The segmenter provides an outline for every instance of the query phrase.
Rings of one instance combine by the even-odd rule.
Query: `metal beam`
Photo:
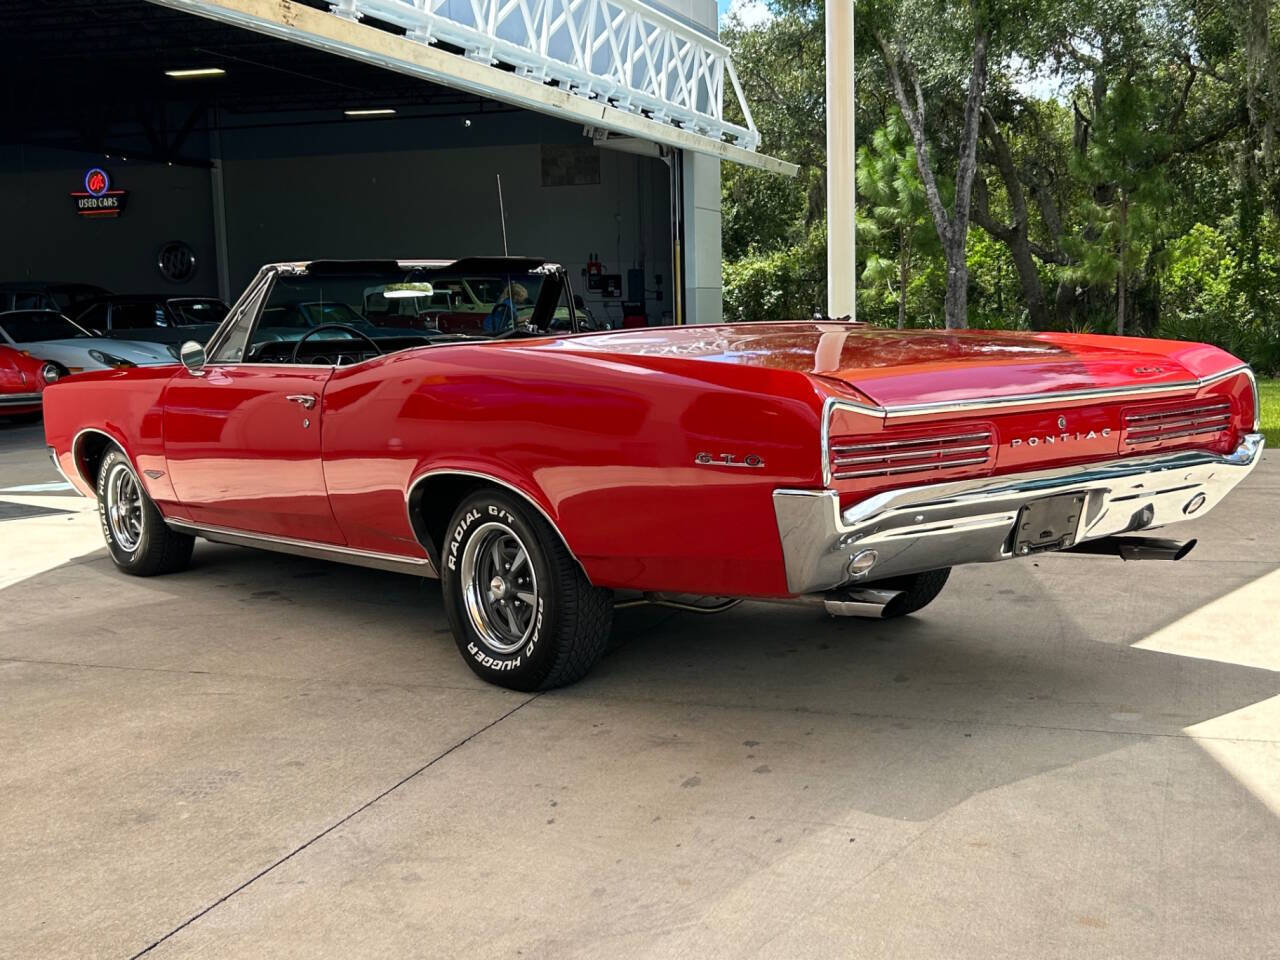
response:
[[[450,53],[426,43],[287,0],[149,0],[154,3],[310,47],[439,84],[554,116],[671,146],[793,177],[799,169],[796,165],[615,106],[530,77],[497,68],[479,60]]]
[[[828,317],[835,318],[856,318],[855,143],[854,0],[826,0],[827,220],[828,238],[827,253]]]

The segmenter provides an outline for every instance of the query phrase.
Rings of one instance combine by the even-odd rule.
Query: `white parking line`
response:
[[[49,482],[16,486],[0,489],[0,494],[14,494],[19,493],[34,494],[73,490],[74,488],[70,483],[62,481]]]

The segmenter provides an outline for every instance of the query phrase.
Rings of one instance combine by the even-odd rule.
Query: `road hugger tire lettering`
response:
[[[524,691],[544,690],[573,682],[585,674],[604,653],[612,623],[612,592],[593,587],[547,521],[527,504],[504,491],[488,490],[471,495],[458,506],[448,527],[442,562],[442,586],[446,613],[459,650],[474,673],[493,684]]]

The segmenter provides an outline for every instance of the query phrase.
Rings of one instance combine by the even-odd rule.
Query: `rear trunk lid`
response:
[[[690,359],[803,372],[842,382],[882,407],[928,407],[981,402],[1068,391],[1159,386],[1194,383],[1196,376],[1175,357],[1148,351],[1141,340],[988,331],[888,330],[848,324],[817,322],[676,327],[597,334],[561,341],[561,347],[627,356],[633,362],[660,365],[664,359]]]
[[[1136,343],[1121,347],[1100,344],[1095,337],[1070,342],[1033,335],[978,331],[870,331],[852,331],[845,341],[838,367],[814,372],[842,381],[859,390],[878,405],[888,408],[913,407],[924,409],[1035,397],[1044,394],[1195,383],[1196,376],[1178,361],[1164,355],[1147,352]]]

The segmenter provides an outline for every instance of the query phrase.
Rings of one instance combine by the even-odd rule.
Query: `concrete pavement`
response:
[[[201,543],[190,573],[145,581],[119,576],[107,561],[88,501],[3,490],[58,478],[35,469],[28,435],[0,429],[0,501],[54,505],[81,512],[0,522],[0,957],[585,957],[1280,957],[1280,533],[1280,462],[1273,454],[1226,504],[1180,531],[1202,543],[1178,565],[1059,556],[958,570],[939,600],[916,617],[892,622],[831,621],[807,611],[752,603],[713,618],[643,609],[619,614],[619,647],[579,686],[531,698],[481,685],[456,655],[433,582]]]

